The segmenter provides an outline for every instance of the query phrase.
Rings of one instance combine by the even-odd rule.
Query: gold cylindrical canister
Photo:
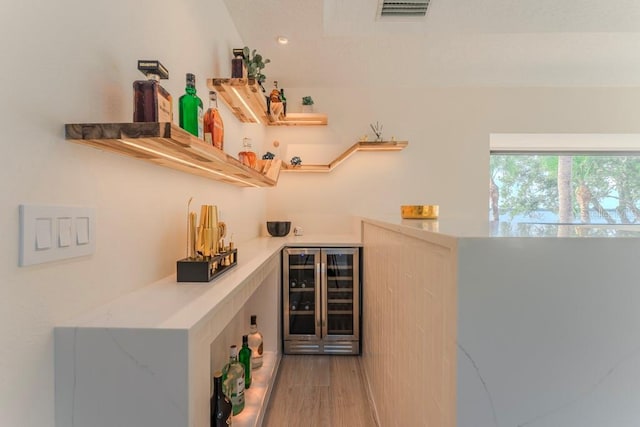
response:
[[[439,205],[401,205],[401,214],[403,219],[437,219],[439,214]]]

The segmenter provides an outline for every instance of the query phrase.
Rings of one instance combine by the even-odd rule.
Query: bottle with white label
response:
[[[252,351],[252,369],[256,369],[262,366],[263,362],[263,339],[262,335],[258,330],[256,321],[257,317],[256,315],[251,315],[250,333],[248,336],[248,341],[249,347]]]
[[[244,368],[238,360],[238,350],[236,345],[232,345],[230,348],[230,357],[229,361],[224,367],[222,371],[223,377],[223,391],[232,403],[233,413],[234,416],[239,414],[244,409],[245,403],[245,398],[244,394],[245,388],[245,376]]]

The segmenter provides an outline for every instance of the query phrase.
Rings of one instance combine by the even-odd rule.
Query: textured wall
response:
[[[426,426],[455,427],[456,343],[456,251],[453,239],[442,245],[398,233],[373,224],[365,223],[363,230],[364,274],[363,291],[363,355],[364,367],[381,426]]]

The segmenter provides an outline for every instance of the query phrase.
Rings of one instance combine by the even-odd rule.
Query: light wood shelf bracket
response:
[[[330,172],[343,162],[353,154],[358,151],[398,151],[402,150],[408,146],[408,141],[393,141],[371,142],[366,142],[360,141],[353,145],[329,164],[325,165],[312,164],[308,165],[303,164],[298,166],[287,165],[283,163],[282,170],[288,172]]]
[[[277,175],[268,177],[257,171],[242,164],[239,160],[204,142],[172,123],[147,122],[139,123],[65,124],[66,139],[78,143],[113,152],[210,179],[244,187],[274,187],[277,182]]]

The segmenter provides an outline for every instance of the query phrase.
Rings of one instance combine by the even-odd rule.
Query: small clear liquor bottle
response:
[[[248,341],[249,347],[252,351],[252,369],[256,369],[262,366],[263,362],[263,339],[262,335],[258,330],[256,321],[257,317],[256,315],[252,315],[250,325],[250,333],[248,336]]]

